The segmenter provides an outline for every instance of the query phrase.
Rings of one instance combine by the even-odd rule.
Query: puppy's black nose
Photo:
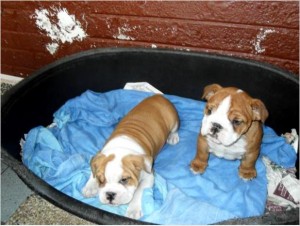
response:
[[[106,199],[110,201],[110,202],[113,201],[116,195],[116,193],[112,192],[106,192]]]
[[[212,123],[211,132],[214,136],[216,133],[220,132],[221,128],[222,129],[224,128],[218,123]]]

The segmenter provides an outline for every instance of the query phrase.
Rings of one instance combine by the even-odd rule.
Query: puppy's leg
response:
[[[99,186],[97,181],[96,178],[95,179],[92,173],[91,173],[90,177],[86,184],[82,190],[82,193],[84,197],[88,197],[87,198],[96,196],[98,193],[98,186]]]
[[[144,171],[142,171],[141,174],[141,180],[139,185],[134,194],[133,198],[129,204],[128,208],[127,209],[126,216],[130,218],[137,219],[141,218],[143,216],[142,211],[142,197],[144,189],[153,187],[154,181],[154,177],[153,173],[150,173],[150,174]]]
[[[200,174],[204,173],[205,170],[208,164],[208,160],[209,156],[208,147],[206,139],[200,134],[199,134],[198,138],[197,147],[197,151],[196,155],[194,159],[191,163],[190,166],[192,168],[190,168],[193,173],[196,174],[200,173]]]
[[[178,127],[178,123],[176,123],[176,124],[172,130],[171,130],[169,135],[167,139],[167,143],[171,145],[174,145],[178,143],[179,142]]]
[[[241,161],[241,163],[239,167],[239,175],[242,179],[246,180],[250,180],[256,177],[257,175],[256,169],[255,168],[255,164],[258,157],[259,151],[259,149],[252,152],[247,152]]]

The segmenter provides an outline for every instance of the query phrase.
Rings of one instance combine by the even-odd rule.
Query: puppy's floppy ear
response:
[[[210,85],[209,85],[205,87],[203,92],[202,99],[209,100],[216,92],[222,88],[223,88],[223,87],[217,84],[212,84]]]
[[[252,109],[253,115],[253,120],[261,121],[263,124],[267,118],[269,114],[267,109],[266,108],[264,104],[261,100],[257,99],[252,99],[251,104],[250,104]]]
[[[92,158],[90,163],[92,172],[93,173],[93,177],[95,178],[97,174],[97,172],[104,172],[104,169],[106,165],[109,161],[113,160],[114,156],[115,155],[111,155],[107,156],[100,153],[96,155]]]
[[[96,159],[100,159],[100,155],[97,155],[93,157],[92,158],[90,162],[90,165],[93,176],[95,178],[96,175],[97,165]]]

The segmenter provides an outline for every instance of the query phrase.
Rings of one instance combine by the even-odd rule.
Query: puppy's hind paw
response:
[[[174,132],[170,133],[168,138],[167,139],[167,143],[171,145],[174,145],[178,143],[180,138],[179,139],[179,135],[178,132],[176,132],[172,133]]]

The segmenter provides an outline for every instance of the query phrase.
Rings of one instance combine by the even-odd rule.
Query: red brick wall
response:
[[[149,1],[131,2],[127,1],[119,2],[97,2],[93,1],[65,2],[11,2],[1,2],[1,73],[25,77],[39,68],[60,58],[80,51],[102,47],[130,47],[167,48],[185,51],[200,51],[235,56],[267,62],[294,73],[298,76],[299,70],[299,1],[268,2],[238,1],[206,2],[200,1],[194,2],[190,1],[184,2],[155,2]],[[55,10],[65,9],[81,23],[81,28],[86,32],[87,37],[72,43],[57,41],[59,47],[55,53],[51,54],[46,48],[46,44],[53,42],[44,30],[39,29],[36,24],[35,10],[45,9],[54,14]],[[52,24],[57,24],[58,20],[55,15],[50,18]]]

